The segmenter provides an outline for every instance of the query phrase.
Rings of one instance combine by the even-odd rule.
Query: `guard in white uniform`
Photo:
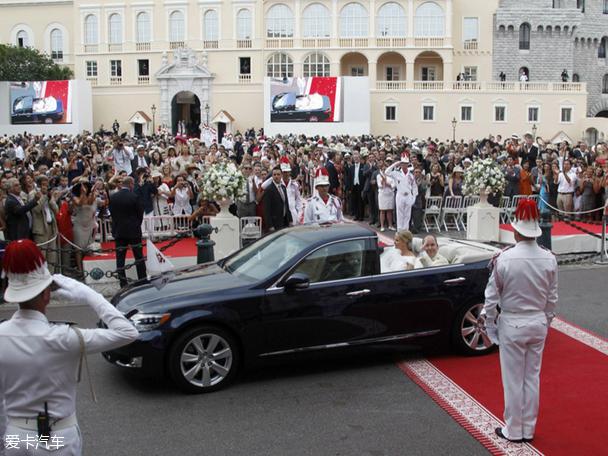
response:
[[[19,303],[19,308],[10,320],[0,324],[0,437],[4,437],[5,456],[17,455],[22,456],[40,455],[79,456],[82,452],[82,443],[76,416],[76,388],[85,353],[97,353],[117,348],[133,341],[138,337],[138,332],[128,320],[101,295],[78,281],[59,275],[51,276],[44,258],[36,245],[31,240],[19,240],[9,244],[5,252],[3,268],[8,277],[8,287],[4,297],[7,302]],[[54,324],[49,322],[45,314],[53,283],[58,288],[56,293],[63,298],[90,305],[102,321],[107,325],[107,329],[77,329],[67,324]],[[47,418],[50,429],[40,425],[38,418],[41,413]],[[4,417],[8,417],[6,429],[2,427]]]
[[[306,201],[306,205],[304,213],[304,224],[309,224],[316,223],[320,224],[325,223],[338,223],[343,221],[342,209],[340,199],[333,195],[329,194],[329,176],[326,168],[318,168],[314,183],[318,194],[310,198]]]
[[[500,345],[500,359],[505,407],[504,413],[505,427],[495,429],[498,436],[515,442],[527,442],[533,439],[537,419],[539,404],[539,379],[543,350],[550,323],[554,317],[558,298],[558,271],[556,258],[551,252],[539,246],[535,239],[542,234],[538,224],[539,214],[535,201],[526,199],[519,202],[512,225],[515,231],[516,245],[503,251],[492,260],[492,273],[485,291],[485,304],[480,318],[485,324],[487,334],[491,341]]]
[[[395,163],[385,170],[385,174],[394,180],[396,191],[397,231],[409,230],[412,206],[414,205],[418,192],[418,188],[413,173],[408,170],[410,162],[409,157],[405,151],[401,157],[401,161]],[[399,165],[401,169],[394,169]]]

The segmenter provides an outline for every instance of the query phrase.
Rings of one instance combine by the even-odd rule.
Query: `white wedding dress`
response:
[[[424,268],[423,266],[418,258],[414,256],[402,256],[400,251],[394,247],[386,247],[380,257],[380,261],[381,273],[403,271],[407,270],[407,266],[412,265],[414,269]]]

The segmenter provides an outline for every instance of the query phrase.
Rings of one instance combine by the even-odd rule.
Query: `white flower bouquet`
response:
[[[499,193],[503,191],[506,185],[505,175],[499,165],[491,158],[488,158],[480,160],[474,161],[472,165],[464,172],[463,192],[467,195],[480,195],[483,191],[487,194],[494,193]]]
[[[198,183],[201,194],[206,199],[215,201],[228,200],[234,201],[244,196],[246,188],[246,179],[233,163],[228,162],[214,164],[205,171]]]

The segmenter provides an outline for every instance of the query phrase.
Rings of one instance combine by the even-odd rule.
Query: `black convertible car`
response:
[[[308,225],[291,228],[273,233],[217,263],[195,266],[181,270],[160,291],[147,281],[118,293],[112,301],[133,323],[141,333],[137,342],[103,354],[111,363],[147,374],[167,373],[180,388],[189,392],[207,392],[226,386],[242,366],[259,360],[300,353],[379,343],[439,344],[448,341],[462,352],[473,355],[486,353],[493,347],[476,322],[484,300],[484,291],[488,276],[487,263],[497,249],[480,243],[440,239],[440,251],[452,264],[440,267],[381,273],[381,247],[375,232],[355,224],[341,224],[329,226]]]
[[[63,118],[64,112],[62,101],[51,96],[44,98],[35,98],[31,96],[22,96],[15,99],[13,103],[11,117],[13,123],[52,123],[59,121]]]
[[[328,96],[317,94],[319,93],[304,95],[297,95],[293,92],[285,92],[275,96],[272,101],[271,122],[319,122],[326,121],[331,115],[332,110],[330,100]]]

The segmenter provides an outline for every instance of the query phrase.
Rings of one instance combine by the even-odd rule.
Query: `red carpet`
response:
[[[551,232],[552,236],[582,235],[586,235],[587,234],[563,222],[554,222]],[[581,227],[596,234],[601,235],[602,230],[602,226],[597,224],[591,224],[580,222],[572,222]],[[513,232],[513,227],[509,224],[501,224],[500,229]]]
[[[595,455],[606,454],[604,436],[608,422],[608,341],[579,329],[563,321],[556,320],[550,332],[544,354],[541,375],[541,390],[540,409],[535,438],[532,444],[514,444],[506,442],[493,435],[494,428],[502,424],[503,398],[498,352],[488,356],[472,358],[453,356],[432,358],[427,361],[400,362],[400,367],[434,399],[444,409],[494,454],[537,454],[541,452],[548,455]]]
[[[184,238],[171,247],[162,252],[169,258],[180,257],[197,257],[197,252],[196,243],[197,239],[193,238]],[[110,252],[112,253],[86,256],[83,261],[88,261],[111,260],[116,258],[115,252]],[[113,242],[101,243],[102,248],[104,249],[115,248],[115,243]],[[154,243],[156,247],[160,249],[171,241],[167,240]],[[132,259],[133,257],[130,248],[127,252],[127,259]],[[146,255],[145,240],[143,241],[144,247],[144,256]]]

